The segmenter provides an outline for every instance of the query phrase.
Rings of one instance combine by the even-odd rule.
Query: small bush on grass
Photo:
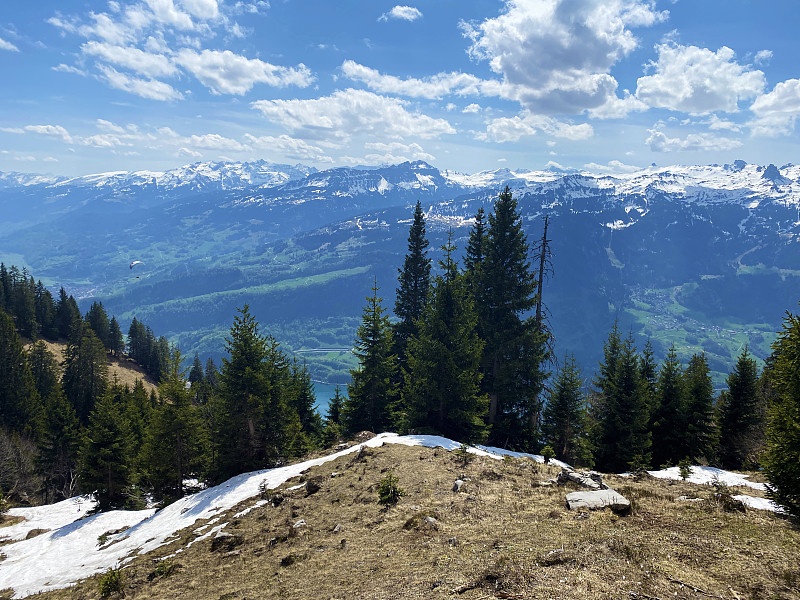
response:
[[[124,585],[124,575],[121,567],[117,568],[111,568],[104,574],[100,577],[99,584],[99,591],[101,598],[107,598],[113,594],[122,592]]]
[[[396,504],[401,497],[405,495],[405,490],[399,487],[399,479],[395,476],[393,472],[389,472],[380,482],[378,488],[379,503],[387,506]]]

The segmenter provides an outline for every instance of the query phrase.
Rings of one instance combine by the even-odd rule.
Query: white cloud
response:
[[[205,134],[201,135],[193,135],[188,138],[189,145],[196,147],[220,150],[227,150],[240,151],[244,149],[243,145],[239,142],[233,139],[224,137],[218,134]]]
[[[607,165],[604,165],[592,162],[584,165],[587,170],[595,172],[616,173],[634,173],[643,169],[640,167],[626,164],[618,160],[610,160]]]
[[[266,136],[256,137],[246,133],[245,138],[253,147],[279,152],[278,153],[289,158],[319,162],[332,163],[333,159],[329,156],[319,147],[300,139],[294,138],[284,134],[277,137],[271,136]]]
[[[655,73],[638,79],[636,97],[652,107],[661,108],[696,114],[704,114],[715,111],[736,112],[740,100],[758,96],[763,90],[765,83],[764,73],[739,64],[734,60],[735,54],[730,48],[724,46],[716,52],[694,46],[681,46],[673,44],[662,44],[656,47],[659,55],[657,62],[651,62],[649,66],[655,69]]]
[[[118,134],[123,134],[126,130],[122,127],[117,125],[112,122],[102,119],[98,118],[96,122],[98,129],[106,132]]]
[[[97,57],[116,66],[129,69],[141,75],[154,78],[174,75],[178,70],[165,55],[149,53],[134,47],[124,47],[102,42],[90,41],[82,45],[81,49],[84,54]]]
[[[175,28],[181,30],[191,30],[195,27],[191,17],[188,13],[180,11],[174,4],[172,0],[144,0],[152,12],[158,22]]]
[[[219,15],[219,9],[217,0],[180,0],[181,6],[191,15],[199,19],[206,20],[211,20],[217,18]]]
[[[773,57],[773,52],[770,50],[759,50],[755,55],[753,60],[754,64],[759,65],[768,63]]]
[[[401,162],[421,160],[428,162],[434,161],[435,157],[427,152],[417,143],[406,144],[398,142],[389,143],[379,142],[368,142],[364,144],[365,150],[372,151],[364,156],[360,161],[364,164],[396,164]]]
[[[7,41],[2,38],[0,38],[0,50],[4,50],[16,52],[19,52],[19,49],[12,43]]]
[[[395,138],[414,136],[425,138],[434,138],[444,134],[455,134],[455,130],[445,119],[435,119],[418,112],[411,112],[406,109],[407,102],[361,90],[347,89],[318,99],[263,100],[252,103],[253,108],[257,109],[267,118],[282,125],[291,131],[304,132],[302,137],[347,139],[354,135],[365,134]]]
[[[387,21],[390,19],[403,20],[411,22],[423,17],[422,13],[417,8],[403,5],[396,5],[391,10],[386,13],[383,13],[378,19],[378,21]]]
[[[202,153],[195,151],[185,147],[181,147],[176,151],[175,156],[179,158],[198,158],[202,157]]]
[[[54,71],[75,74],[85,76],[88,74],[86,72],[76,67],[70,66],[62,63],[50,69]]]
[[[256,83],[264,83],[276,87],[292,85],[306,87],[315,81],[309,70],[301,63],[295,68],[280,67],[257,59],[249,59],[229,51],[204,50],[200,52],[184,48],[178,54],[175,61],[190,72],[213,92],[219,94],[223,93],[241,95],[247,93]]]
[[[715,114],[712,114],[709,119],[702,122],[705,124],[712,130],[728,130],[734,132],[741,132],[741,126],[733,121],[722,119]]]
[[[626,90],[624,98],[620,98],[615,95],[608,98],[606,103],[598,107],[588,111],[589,116],[593,118],[604,119],[617,119],[626,117],[630,113],[636,111],[644,111],[649,108],[646,104],[631,94]]]
[[[61,138],[63,142],[71,144],[73,141],[72,137],[66,129],[59,125],[29,125],[24,127],[24,131]]]
[[[79,141],[82,145],[100,148],[112,148],[122,146],[132,146],[130,142],[125,141],[115,134],[108,133],[104,134],[100,134],[83,138]]]
[[[364,84],[375,92],[433,99],[437,99],[449,94],[468,95],[500,95],[502,84],[497,81],[486,81],[470,74],[458,72],[442,73],[422,79],[409,77],[402,79],[396,76],[381,74],[378,70],[362,65],[351,60],[345,60],[340,67],[344,75],[350,79]]]
[[[800,112],[800,79],[792,79],[778,83],[772,91],[757,98],[749,109],[757,116],[750,124],[752,134],[758,136],[774,137],[780,135],[789,135],[794,129],[795,123]]]
[[[591,125],[585,123],[576,125],[562,122],[547,116],[533,114],[528,112],[524,112],[520,115],[509,118],[499,118],[489,121],[485,132],[478,135],[478,139],[499,143],[506,142],[516,142],[522,138],[543,133],[554,137],[572,140],[581,140],[590,138],[593,134],[593,129]]]
[[[657,129],[651,129],[647,131],[650,134],[646,141],[651,150],[655,152],[694,151],[724,151],[733,149],[742,146],[742,142],[735,139],[723,137],[718,137],[708,134],[690,134],[683,138],[670,138],[663,132]]]
[[[120,73],[113,68],[101,64],[98,68],[101,72],[103,77],[111,87],[137,95],[148,99],[166,101],[180,99],[184,96],[168,84],[157,80],[146,80],[132,77],[126,74]]]
[[[481,107],[478,103],[474,103],[467,105],[462,111],[462,113],[467,113],[465,114],[473,113],[477,113],[481,111]]]
[[[666,18],[667,13],[654,11],[654,0],[507,0],[505,13],[476,25],[461,23],[464,34],[472,40],[470,54],[475,58],[488,60],[492,71],[502,75],[507,86],[504,93],[508,97],[519,101],[533,112],[548,114],[578,113],[603,106],[615,97],[617,82],[609,73],[612,66],[636,47],[639,42],[628,28],[651,25]]]

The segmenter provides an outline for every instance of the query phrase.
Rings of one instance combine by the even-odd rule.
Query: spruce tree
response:
[[[408,249],[402,268],[398,270],[399,274],[394,311],[398,321],[393,327],[394,341],[394,353],[398,358],[398,374],[407,368],[407,348],[409,341],[418,331],[418,323],[428,299],[431,281],[431,260],[427,257],[429,243],[426,237],[426,228],[421,205],[419,201],[415,205],[413,219],[408,238]]]
[[[78,455],[81,444],[80,426],[74,410],[67,401],[59,387],[55,387],[45,399],[42,432],[39,444],[38,466],[44,480],[45,505],[72,497],[76,493],[78,482]]]
[[[381,432],[393,425],[392,409],[397,393],[397,359],[392,350],[392,341],[391,328],[382,300],[378,295],[377,280],[372,287],[372,295],[366,298],[367,304],[362,310],[362,324],[357,328],[354,352],[359,367],[350,371],[352,380],[348,385],[348,397],[344,405],[342,417],[346,433],[354,433],[364,430]]]
[[[689,455],[689,449],[686,445],[686,397],[684,375],[674,345],[669,350],[667,356],[660,369],[655,390],[650,426],[652,434],[652,461],[655,466],[673,466]]]
[[[118,322],[115,316],[113,316],[109,322],[109,349],[112,355],[119,358],[125,351],[125,342]]]
[[[69,339],[71,334],[75,328],[75,324],[80,321],[81,317],[80,311],[75,300],[72,296],[68,296],[63,287],[61,287],[59,293],[59,298],[56,304],[55,327],[58,333],[58,337],[64,339]]]
[[[122,409],[114,400],[113,395],[109,393],[102,396],[94,406],[88,420],[88,426],[79,457],[80,489],[86,493],[94,493],[100,511],[124,507],[127,496],[126,491],[130,484],[130,470],[131,450],[128,444],[128,429]]]
[[[480,390],[480,364],[483,342],[476,334],[477,319],[472,299],[467,290],[465,276],[459,273],[452,257],[454,248],[449,240],[444,249],[446,258],[440,265],[444,273],[437,277],[431,299],[419,322],[419,332],[409,342],[408,365],[402,395],[405,428],[420,431],[431,431],[456,440],[473,443],[483,441],[488,433],[485,421],[489,402]]]
[[[342,394],[340,386],[336,385],[334,392],[334,396],[329,401],[328,409],[325,417],[323,439],[325,444],[329,446],[337,441],[342,434],[342,412],[345,399]]]
[[[65,353],[63,384],[65,394],[82,424],[86,423],[89,415],[98,400],[107,389],[107,361],[106,350],[91,328],[85,328],[80,338],[76,342],[70,342],[67,346]]]
[[[756,465],[758,461],[757,457],[760,447],[757,383],[758,377],[756,361],[750,356],[747,346],[739,356],[736,364],[726,381],[728,389],[721,394],[718,404],[718,418],[720,438],[719,443],[719,457],[723,467],[738,470],[748,466]]]
[[[557,459],[572,464],[585,464],[590,461],[586,436],[586,406],[582,391],[583,382],[579,368],[573,355],[565,356],[562,366],[557,375],[543,414],[543,430],[545,443],[553,448]]]
[[[24,348],[15,327],[12,317],[0,310],[0,425],[17,432],[35,433],[35,418],[39,412],[41,402]]]
[[[483,389],[489,398],[488,422],[492,427],[489,437],[490,443],[527,451],[538,450],[541,406],[541,394],[547,374],[542,366],[547,357],[546,334],[539,329],[530,311],[535,307],[537,283],[528,258],[528,246],[517,207],[508,186],[499,196],[490,215],[482,273],[476,285],[482,291],[476,296],[478,316],[482,320],[480,329],[485,343],[482,361]]]
[[[762,461],[769,483],[768,496],[796,517],[800,519],[800,316],[788,313],[784,320],[783,328],[773,346],[773,356],[771,378],[777,395],[769,407],[767,431],[767,446]]]
[[[111,345],[111,336],[109,320],[106,312],[101,302],[93,302],[90,309],[85,318],[87,324],[94,332],[105,348],[110,349]]]
[[[710,374],[710,370],[704,353],[693,355],[689,362],[685,373],[686,397],[686,439],[687,457],[696,463],[702,459],[709,461],[713,458],[716,443],[716,432],[714,418],[714,407],[713,386]]]
[[[145,436],[142,466],[148,481],[156,496],[168,502],[184,495],[184,481],[190,477],[202,478],[206,472],[207,440],[196,406],[192,403],[182,368],[182,357],[179,350],[173,348],[164,377],[159,385],[160,403],[154,412]]]

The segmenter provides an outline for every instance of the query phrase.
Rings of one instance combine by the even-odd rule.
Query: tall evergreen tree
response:
[[[372,296],[367,297],[367,303],[362,312],[362,324],[357,328],[354,354],[359,363],[357,368],[351,371],[351,381],[348,385],[348,396],[343,409],[343,420],[346,432],[353,433],[363,430],[379,432],[393,425],[392,409],[397,393],[397,358],[392,352],[392,341],[391,328],[382,300],[377,294],[379,289],[375,281],[372,290]]]
[[[101,511],[124,506],[127,498],[126,491],[130,484],[130,468],[131,450],[128,445],[129,436],[124,414],[120,407],[114,400],[113,395],[109,393],[102,396],[95,405],[89,417],[89,421],[79,458],[80,488],[85,492],[94,494]]]
[[[342,394],[340,386],[336,385],[334,392],[334,396],[329,401],[328,409],[325,416],[323,438],[325,445],[329,446],[337,441],[342,436],[342,412],[345,398]]]
[[[55,303],[51,292],[43,285],[41,281],[38,281],[35,289],[35,317],[40,329],[40,333],[45,337],[49,339],[55,339],[58,335],[55,325]]]
[[[667,356],[660,369],[655,391],[650,424],[652,436],[652,463],[657,466],[673,466],[689,455],[686,434],[686,391],[683,371],[674,344],[669,350]]]
[[[113,316],[109,322],[109,345],[108,347],[112,355],[119,358],[125,351],[125,345],[123,336],[118,322],[115,316]]]
[[[110,349],[111,343],[111,335],[109,321],[107,314],[101,302],[93,302],[85,318],[87,324],[93,331],[105,348]]]
[[[45,504],[60,501],[74,496],[78,485],[78,455],[81,443],[80,426],[74,410],[64,396],[60,388],[55,387],[45,399],[42,431],[39,447],[38,465],[44,479]]]
[[[168,502],[184,496],[184,481],[191,476],[202,478],[206,474],[207,440],[197,408],[192,402],[190,393],[186,387],[180,351],[173,348],[164,377],[159,385],[160,403],[153,413],[144,441],[142,467],[156,496]]]
[[[704,353],[692,355],[685,373],[686,395],[686,441],[687,455],[692,461],[696,462],[702,459],[710,460],[713,456],[716,444],[716,432],[714,418],[714,410],[713,385],[710,375],[710,370]]]
[[[408,364],[402,396],[405,427],[422,431],[430,430],[450,438],[472,443],[483,441],[488,433],[485,421],[489,402],[480,390],[480,364],[483,342],[476,334],[477,319],[472,299],[467,290],[465,275],[459,274],[452,256],[454,248],[450,240],[444,248],[445,260],[440,264],[444,273],[437,278],[430,302],[423,312],[418,332],[409,342]]]
[[[489,398],[488,422],[492,427],[489,438],[491,443],[530,451],[538,449],[541,408],[541,394],[547,374],[543,367],[547,357],[546,334],[538,329],[534,316],[524,317],[535,307],[537,283],[528,258],[528,246],[517,207],[508,186],[499,196],[490,215],[483,272],[476,285],[483,291],[477,298],[477,313],[482,320],[482,335],[486,343],[482,359],[483,387]]]
[[[32,345],[28,351],[28,361],[35,386],[39,397],[44,401],[52,394],[57,391],[61,391],[59,367],[56,357],[48,349],[43,340],[39,340]]]
[[[586,435],[586,404],[581,389],[583,385],[581,374],[573,354],[565,357],[557,376],[554,385],[543,414],[543,430],[545,443],[553,448],[556,458],[571,464],[586,464],[590,459]]]
[[[58,333],[58,337],[65,339],[69,338],[75,327],[75,323],[81,319],[81,314],[76,302],[72,296],[68,296],[63,287],[61,287],[59,293],[59,298],[56,304],[55,327]]]
[[[11,316],[0,310],[0,425],[8,428],[12,431],[33,433],[34,424],[31,419],[37,414],[40,404],[40,400],[30,368],[27,356]]]
[[[721,394],[718,404],[718,418],[720,438],[719,455],[722,466],[731,469],[739,469],[758,464],[758,454],[760,447],[759,424],[760,426],[757,386],[758,375],[756,361],[750,356],[747,346],[739,356],[736,364],[726,381],[728,389]]]
[[[599,417],[598,430],[599,436],[596,456],[598,468],[608,472],[619,472],[627,469],[644,467],[650,464],[651,435],[648,428],[649,410],[646,401],[648,385],[641,371],[641,366],[632,335],[622,342],[615,324],[605,348],[605,359],[595,383],[599,391],[601,410],[595,413]]]
[[[415,205],[413,218],[408,240],[408,250],[399,274],[394,312],[399,320],[394,326],[394,353],[398,358],[399,373],[407,367],[407,348],[409,341],[418,331],[418,323],[428,299],[431,282],[431,260],[427,257],[429,243],[426,237],[426,228],[421,205],[419,201]]]
[[[767,432],[767,447],[763,459],[764,468],[769,481],[769,496],[794,516],[800,518],[800,317],[790,313],[784,319],[783,328],[773,346],[771,377],[776,395],[769,408]]]
[[[315,407],[316,397],[314,386],[306,364],[295,360],[290,367],[290,381],[287,390],[290,394],[290,405],[298,415],[301,427],[307,440],[307,447],[303,451],[310,450],[318,446],[321,441],[323,429],[322,420]]]
[[[85,424],[95,404],[107,389],[107,355],[103,345],[90,328],[85,328],[77,343],[70,342],[67,346],[65,353],[63,384],[65,394],[82,424]]]

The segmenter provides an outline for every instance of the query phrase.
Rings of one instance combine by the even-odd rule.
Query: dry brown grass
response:
[[[275,506],[268,504],[234,520],[233,515],[256,502],[252,498],[229,512],[225,531],[239,537],[227,547],[212,552],[210,538],[185,549],[199,523],[184,531],[177,541],[145,557],[136,557],[125,569],[124,598],[128,599],[169,598],[236,600],[267,598],[315,599],[498,598],[564,599],[619,598],[661,599],[672,598],[800,598],[800,531],[786,519],[762,511],[726,512],[713,498],[713,488],[650,479],[642,481],[610,477],[608,483],[631,499],[634,507],[626,517],[607,512],[573,513],[565,508],[565,488],[540,484],[556,475],[558,469],[521,458],[503,461],[477,457],[465,464],[454,454],[444,450],[390,445],[341,458],[305,473],[304,478],[314,478],[320,489],[310,496],[302,489],[287,492],[297,479],[276,490],[286,498]],[[378,504],[377,485],[391,469],[407,493],[395,506],[385,508]],[[99,575],[72,588],[43,595],[42,599],[97,599]],[[458,494],[451,491],[455,478],[469,478]],[[682,495],[704,498],[697,503],[677,499]],[[302,518],[308,527],[292,528]]]
[[[108,378],[109,382],[117,382],[122,385],[127,385],[132,389],[137,380],[141,380],[148,394],[153,390],[157,390],[157,386],[152,380],[136,362],[131,359],[113,357],[109,355],[107,358],[108,370]],[[62,342],[43,340],[48,349],[55,357],[60,366],[63,364],[66,344]],[[25,340],[25,346],[28,350],[32,343],[28,340]]]

